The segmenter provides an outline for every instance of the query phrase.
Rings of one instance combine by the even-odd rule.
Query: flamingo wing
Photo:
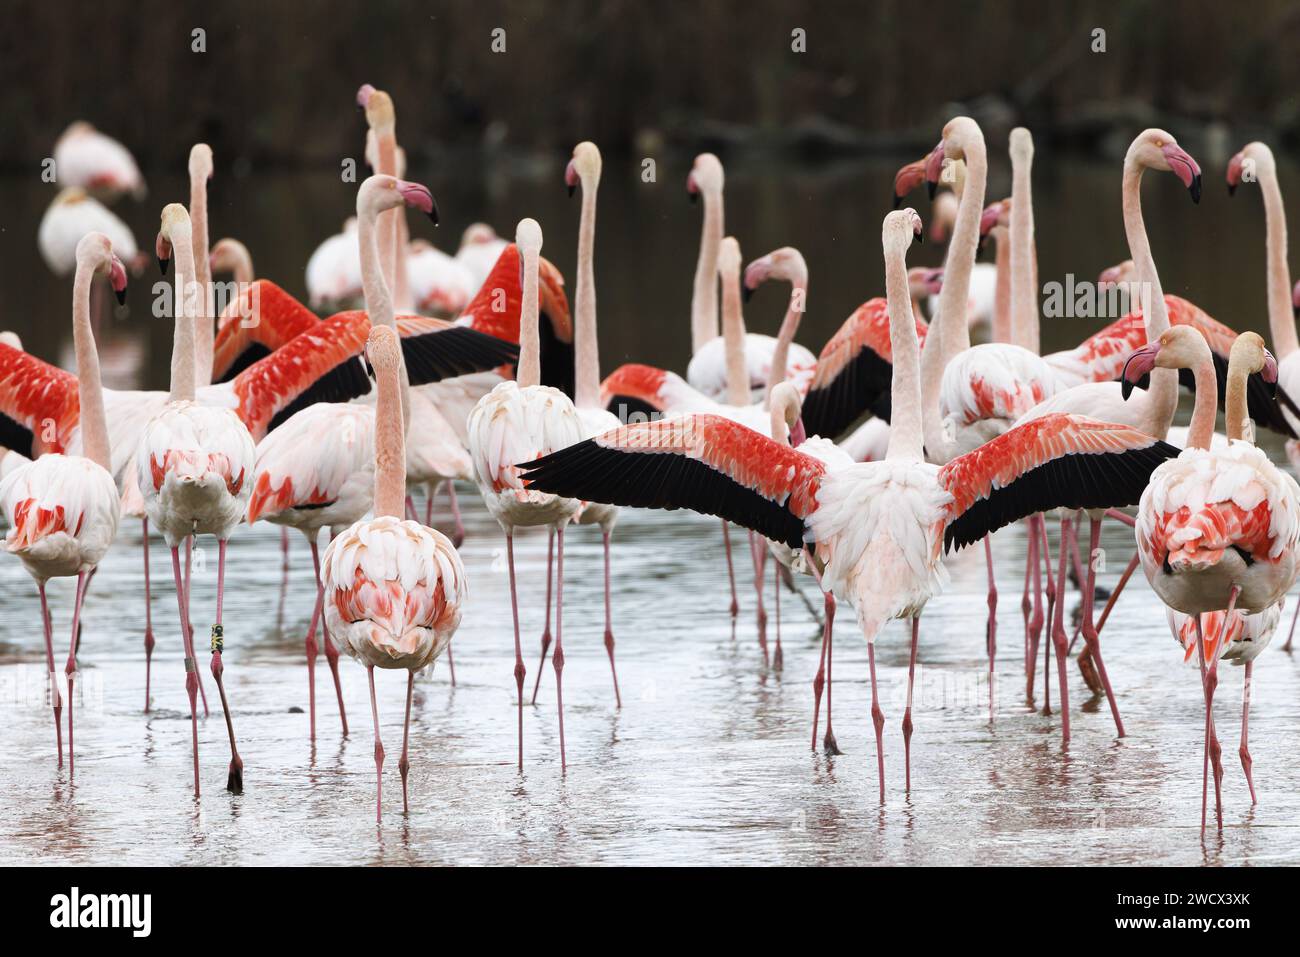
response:
[[[946,550],[967,545],[1016,520],[1054,508],[1089,509],[1119,507],[1137,504],[1154,470],[1164,461],[1178,456],[1179,450],[1134,428],[1064,413],[1056,413],[1026,422],[965,455],[956,458],[939,472],[939,482],[952,496],[944,538]]]
[[[315,326],[320,321],[317,315],[278,285],[268,280],[259,279],[240,289],[238,295],[226,304],[219,319],[219,330],[214,347],[213,382],[229,381],[254,363]]]
[[[842,434],[868,410],[888,422],[889,416],[889,392],[892,375],[892,348],[890,343],[887,304],[885,298],[874,298],[864,303],[849,316],[821,351],[803,405],[802,416],[808,433],[832,437]],[[917,320],[918,340],[924,344],[927,327],[923,321]]]
[[[32,459],[43,452],[63,452],[79,419],[79,399],[77,377],[19,349],[0,343],[0,447],[10,449]]]
[[[512,341],[474,328],[424,316],[403,315],[396,318],[410,384],[418,386],[458,376],[488,371],[504,366],[511,366],[517,361],[519,350],[517,339]]]
[[[821,462],[724,417],[713,415],[694,415],[626,425],[520,466],[528,487],[585,501],[624,506],[672,509],[685,507],[704,514],[716,515],[797,549],[803,545],[805,519],[816,509],[816,494],[827,467]]]
[[[627,363],[614,370],[601,382],[601,393],[602,407],[626,421],[631,421],[634,415],[648,420],[669,411],[661,391],[668,372],[645,364]]]

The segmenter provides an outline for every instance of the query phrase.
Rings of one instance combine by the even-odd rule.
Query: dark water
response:
[[[904,794],[901,729],[908,654],[903,627],[894,623],[879,641],[877,661],[886,720],[886,804],[878,805],[866,649],[847,610],[840,614],[834,676],[835,728],[844,754],[832,759],[808,749],[820,628],[805,603],[782,596],[784,671],[767,668],[758,645],[749,564],[739,560],[742,616],[729,621],[717,523],[684,514],[626,513],[616,533],[614,607],[624,708],[616,712],[603,648],[599,538],[584,528],[569,533],[565,606],[567,775],[560,775],[553,672],[547,667],[537,708],[525,708],[526,771],[516,773],[510,612],[501,538],[469,487],[461,488],[470,533],[462,550],[472,591],[455,644],[456,688],[442,663],[417,685],[412,723],[411,814],[401,815],[398,763],[404,674],[379,674],[387,814],[381,829],[373,824],[374,770],[365,670],[342,661],[351,736],[342,740],[323,656],[318,671],[319,739],[309,744],[302,639],[314,596],[307,551],[296,537],[287,591],[282,591],[277,529],[242,528],[231,542],[226,599],[226,674],[245,765],[245,795],[225,794],[226,734],[209,677],[213,716],[200,722],[203,798],[192,797],[188,721],[174,597],[162,548],[154,543],[155,713],[144,716],[139,526],[127,521],[87,600],[77,696],[77,779],[55,769],[35,588],[16,561],[0,561],[0,861],[64,863],[933,863],[1178,864],[1300,861],[1300,773],[1293,734],[1300,716],[1300,663],[1276,644],[1258,660],[1250,732],[1260,804],[1252,809],[1236,756],[1242,672],[1224,667],[1216,711],[1226,763],[1224,835],[1198,834],[1203,708],[1199,680],[1170,640],[1161,606],[1138,576],[1104,631],[1104,647],[1129,734],[1118,740],[1104,701],[1091,698],[1071,662],[1072,743],[1062,750],[1058,720],[1024,704],[1019,603],[1025,540],[1016,528],[994,541],[1001,595],[996,721],[989,723],[984,643],[985,575],[978,549],[950,559],[952,586],[925,611],[921,633],[911,795]],[[881,290],[878,235],[893,165],[812,170],[730,170],[729,221],[749,257],[790,242],[808,255],[813,289],[804,341],[815,348],[858,301]],[[607,160],[599,225],[598,277],[605,363],[631,357],[680,368],[685,364],[689,291],[701,212],[684,201],[681,170],[661,163],[659,185],[642,186]],[[1262,214],[1256,198],[1209,189],[1199,209],[1170,177],[1153,177],[1146,191],[1148,221],[1165,284],[1242,329],[1263,322]],[[345,217],[353,198],[328,175],[221,178],[214,181],[214,235],[237,234],[251,245],[259,270],[299,292],[307,252]],[[1115,168],[1051,162],[1039,152],[1038,229],[1044,282],[1070,271],[1088,277],[1124,255]],[[50,193],[13,180],[0,182],[3,321],[41,355],[55,356],[66,337],[68,288],[47,275],[34,250],[36,223]],[[470,220],[487,219],[504,232],[519,215],[536,215],[548,231],[547,251],[570,275],[577,206],[563,195],[559,164],[541,180],[426,169],[445,213],[444,245]],[[517,547],[530,688],[545,588],[545,535],[522,535]],[[143,337],[150,385],[162,385],[170,332],[147,321],[147,283],[139,283],[108,337]],[[147,248],[160,203],[184,195],[177,182],[157,182],[149,207],[123,207]],[[215,560],[195,572],[195,624],[202,636],[215,594]],[[59,666],[66,655],[71,583],[51,584]],[[1132,553],[1132,532],[1114,525],[1105,536],[1111,582]],[[747,310],[752,327],[775,327],[785,296],[765,290]],[[1047,343],[1065,345],[1097,324],[1062,319],[1046,330]],[[937,250],[923,246],[914,261],[937,262]]]

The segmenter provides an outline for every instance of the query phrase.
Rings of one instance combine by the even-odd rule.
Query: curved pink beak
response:
[[[124,305],[127,283],[127,274],[124,265],[116,255],[112,255],[109,274],[110,282],[117,299],[119,305]]]
[[[742,292],[746,302],[754,290],[769,278],[772,264],[770,256],[764,256],[751,262],[744,271],[742,286]]]
[[[921,159],[907,164],[899,169],[894,180],[893,209],[899,208],[906,197],[924,181],[928,156]]]
[[[1293,309],[1300,315],[1300,282],[1297,282],[1293,290]]]
[[[688,175],[686,185],[687,192],[692,204],[697,203],[700,191],[694,175],[693,169]]]
[[[170,262],[172,249],[170,241],[161,233],[157,234],[155,250],[157,259],[161,273],[166,276]]]
[[[356,96],[357,107],[363,111],[368,104],[371,95],[375,92],[375,87],[369,83],[365,83],[359,89]]]
[[[1001,216],[1001,203],[994,203],[984,209],[981,215],[979,227],[979,233],[980,239],[986,238],[991,229],[996,226]]]
[[[571,159],[566,166],[564,177],[569,196],[573,196],[574,192],[580,181],[574,161]]]
[[[925,275],[923,280],[929,292],[933,295],[937,295],[942,291],[943,277],[943,269],[937,268],[930,271]]]
[[[944,144],[942,139],[927,158],[925,165],[925,177],[930,200],[934,198],[942,171],[944,158]]]
[[[801,417],[797,420],[790,433],[790,446],[796,449],[807,441],[807,436],[805,427]]]
[[[1264,367],[1260,373],[1265,382],[1271,384],[1276,384],[1278,377],[1278,368],[1277,361],[1274,356],[1269,350],[1265,349],[1265,362]]]
[[[397,180],[397,188],[406,204],[420,210],[430,217],[435,226],[439,224],[439,219],[437,207],[430,190],[424,185],[409,181]]]
[[[1193,157],[1179,146],[1173,143],[1168,143],[1162,149],[1162,153],[1171,170],[1180,180],[1189,191],[1194,203],[1198,203],[1201,195],[1201,169]]]
[[[1243,157],[1241,152],[1237,152],[1229,161],[1226,174],[1227,188],[1230,196],[1234,194],[1238,185],[1240,185],[1243,162]]]
[[[1122,395],[1124,399],[1128,398],[1135,384],[1155,368],[1156,360],[1160,350],[1159,341],[1145,345],[1134,351],[1126,360],[1121,377],[1122,383]]]

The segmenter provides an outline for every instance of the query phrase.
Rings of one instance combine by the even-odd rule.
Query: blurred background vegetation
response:
[[[201,6],[155,0],[77,5],[39,0],[4,0],[5,55],[0,58],[0,166],[29,168],[47,154],[71,116],[88,119],[127,143],[146,168],[177,164],[194,141],[207,140],[219,155],[254,166],[338,164],[338,143],[352,141],[357,119],[345,109],[361,79],[394,93],[405,146],[418,161],[450,150],[553,151],[591,137],[608,151],[740,146],[806,155],[892,152],[931,144],[941,123],[959,103],[991,130],[1027,123],[1044,143],[1112,155],[1139,127],[1159,122],[1186,137],[1227,118],[1269,129],[1276,147],[1300,141],[1300,6],[1293,1],[1048,3],[1040,0],[876,0],[870,3],[706,0],[646,3],[635,0],[375,0],[362,4],[241,0]],[[807,53],[791,52],[791,30],[806,30]],[[1106,53],[1091,52],[1093,28],[1106,30]],[[191,30],[206,31],[206,53],[192,52]],[[505,29],[506,53],[492,52],[492,30]]]

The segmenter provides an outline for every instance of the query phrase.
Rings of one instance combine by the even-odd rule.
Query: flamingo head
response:
[[[398,208],[404,204],[424,212],[437,225],[439,221],[437,207],[430,190],[424,185],[377,173],[366,179],[358,192],[357,207],[358,217],[366,210],[375,215],[386,210]]]
[[[518,223],[516,233],[516,244],[519,250],[521,261],[527,253],[540,254],[543,244],[543,236],[540,224],[533,218],[524,218]]]
[[[1275,392],[1278,374],[1276,359],[1266,347],[1263,338],[1256,333],[1248,331],[1241,334],[1234,340],[1229,357],[1229,368],[1244,367],[1248,375],[1258,373],[1266,384]]]
[[[977,251],[981,250],[988,237],[994,230],[999,228],[1006,229],[1009,225],[1011,200],[1007,198],[989,205],[982,211],[979,224],[979,231]]]
[[[1112,286],[1132,282],[1136,276],[1136,268],[1133,260],[1129,259],[1103,270],[1099,275],[1097,282],[1100,291],[1104,291]]]
[[[808,274],[807,265],[801,253],[793,247],[781,247],[751,262],[744,271],[742,286],[742,294],[745,301],[749,300],[753,292],[764,282],[772,279],[788,281],[797,287],[806,287]]]
[[[485,223],[477,222],[467,226],[462,235],[460,244],[461,248],[497,241],[499,237],[493,228]]]
[[[364,112],[367,106],[371,96],[376,90],[374,86],[366,82],[360,86],[356,95],[356,103],[359,111]]]
[[[221,239],[212,246],[209,256],[210,270],[214,273],[234,271],[240,263],[251,258],[246,247],[242,243],[235,239],[227,237]]]
[[[1138,135],[1130,146],[1125,163],[1126,167],[1133,165],[1174,173],[1188,190],[1194,203],[1199,203],[1201,192],[1201,168],[1194,158],[1182,148],[1171,134],[1158,128],[1150,128]]]
[[[923,238],[923,225],[919,215],[911,206],[898,210],[892,211],[885,216],[882,226],[882,244],[886,253],[905,254],[908,247],[914,243],[921,242]]]
[[[199,180],[206,181],[212,179],[214,166],[212,149],[205,143],[197,143],[191,149],[188,162],[188,171],[192,180]]]
[[[1230,196],[1234,194],[1238,186],[1243,182],[1256,182],[1264,169],[1273,172],[1275,168],[1274,156],[1270,148],[1262,142],[1256,141],[1249,143],[1234,155],[1229,162],[1226,175],[1228,192]]]
[[[1190,325],[1178,325],[1167,330],[1159,336],[1157,340],[1134,351],[1126,361],[1122,375],[1122,393],[1125,399],[1130,395],[1133,385],[1154,369],[1193,369],[1204,363],[1212,362],[1212,356],[1202,332]]]
[[[807,441],[807,434],[801,418],[802,399],[797,387],[789,381],[784,381],[774,386],[769,397],[769,406],[774,417],[780,417],[788,430],[788,440],[791,447],[796,448]]]
[[[949,121],[944,127],[942,138],[939,143],[927,158],[925,176],[931,200],[933,199],[945,167],[945,160],[950,161],[964,159],[967,145],[983,144],[983,135],[977,123],[969,117],[959,116]]]
[[[899,209],[906,197],[926,179],[926,169],[929,158],[928,153],[927,156],[905,165],[899,169],[894,178],[893,195],[893,209]]]
[[[395,126],[395,112],[392,100],[388,93],[371,87],[363,106],[369,128],[377,134],[391,132]],[[358,103],[360,104],[362,93],[358,92]]]
[[[725,236],[719,246],[717,265],[718,274],[726,281],[739,276],[742,258],[738,240],[733,236]]]
[[[114,254],[111,242],[107,236],[98,232],[89,232],[82,237],[76,248],[76,260],[78,264],[87,266],[95,273],[106,272],[119,304],[124,304],[127,281],[127,273],[122,261]]]
[[[702,153],[696,157],[687,179],[687,191],[692,203],[696,202],[701,193],[717,195],[722,192],[724,181],[723,167],[719,159],[713,153]]]
[[[167,273],[172,253],[172,235],[178,231],[183,235],[189,236],[191,230],[190,217],[185,207],[177,202],[165,206],[161,215],[160,229],[156,241],[156,254],[160,269],[163,275]]]
[[[941,292],[943,279],[943,269],[930,267],[912,267],[908,272],[909,292],[914,299],[932,295],[937,295]]]
[[[565,169],[565,181],[570,197],[580,183],[585,184],[584,189],[595,189],[598,184],[602,166],[601,155],[595,144],[589,141],[583,141],[574,148],[572,156]]]

